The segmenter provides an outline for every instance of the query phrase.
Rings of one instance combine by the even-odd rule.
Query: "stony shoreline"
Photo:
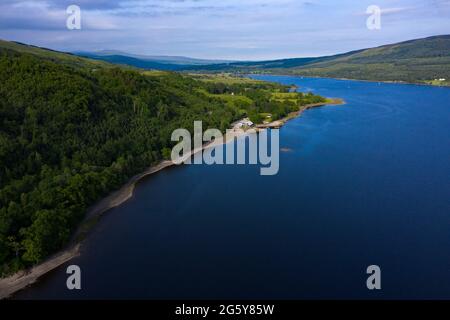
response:
[[[120,189],[114,191],[104,198],[100,200],[88,209],[86,215],[71,240],[69,245],[64,249],[35,266],[27,270],[22,270],[10,276],[0,279],[0,299],[4,299],[34,283],[37,279],[75,257],[80,255],[80,250],[83,240],[97,221],[105,212],[122,204],[132,197],[136,185],[144,178],[176,164],[170,160],[165,160],[130,178]],[[229,142],[225,140],[221,142],[212,142],[204,145],[200,148],[194,149],[188,154],[184,156],[183,161],[199,152],[212,147],[214,147]],[[225,137],[229,139],[234,139],[245,134],[245,132],[236,132]]]
[[[80,250],[83,240],[96,222],[105,212],[122,204],[132,197],[136,184],[146,177],[176,164],[170,160],[165,160],[134,176],[118,190],[114,191],[104,198],[100,200],[88,209],[85,218],[75,233],[67,247],[39,264],[27,270],[20,271],[8,277],[0,279],[0,299],[4,299],[23,289],[37,281],[40,277],[74,258],[80,255]],[[257,125],[256,130],[264,130],[270,128],[280,128],[288,121],[301,115],[305,110],[326,105],[336,105],[345,103],[340,99],[327,99],[326,102],[302,106],[299,111],[294,112],[282,119],[265,124]],[[230,142],[225,140],[221,142],[212,142],[192,151],[184,157],[186,158],[206,149]],[[225,137],[228,139],[234,139],[239,137],[245,135],[245,132],[236,131],[232,134]]]

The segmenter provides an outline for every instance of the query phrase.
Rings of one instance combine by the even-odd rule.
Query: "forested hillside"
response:
[[[169,138],[176,127],[192,129],[194,120],[203,120],[204,128],[212,127],[224,130],[235,120],[248,115],[257,122],[261,113],[269,113],[278,118],[298,109],[300,104],[324,101],[323,98],[309,94],[298,94],[298,103],[273,99],[273,92],[287,92],[288,88],[280,85],[254,81],[205,81],[174,73],[150,73],[97,64],[57,53],[46,56],[46,51],[21,52],[2,45],[0,52],[0,273],[4,275],[40,261],[66,244],[77,225],[83,217],[88,206],[118,187],[136,173],[168,156],[173,145]]]

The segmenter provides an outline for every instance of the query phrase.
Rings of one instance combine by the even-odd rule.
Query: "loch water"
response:
[[[261,176],[256,165],[187,165],[169,168],[141,181],[130,200],[106,214],[85,241],[81,255],[41,278],[38,282],[15,295],[19,299],[197,299],[242,299],[365,299],[380,298],[387,299],[450,298],[450,88],[328,79],[257,75],[252,77],[264,80],[297,85],[300,91],[310,91],[328,97],[338,97],[346,100],[346,105],[328,106],[308,110],[300,117],[289,121],[280,131],[280,169],[276,176]],[[81,269],[82,290],[70,290],[66,286],[66,266],[77,263]],[[381,270],[381,290],[369,291],[366,286],[366,268],[377,264]]]

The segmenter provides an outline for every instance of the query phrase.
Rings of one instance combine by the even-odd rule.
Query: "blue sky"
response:
[[[69,0],[26,1],[20,0],[0,0],[0,38],[18,41],[65,51],[91,51],[113,49],[139,54],[156,55],[180,55],[201,58],[221,59],[256,60],[295,57],[320,56],[440,34],[450,34],[450,0],[283,0]],[[70,30],[66,29],[67,5],[76,4],[81,8],[82,30]],[[367,30],[366,25],[366,8],[371,5],[378,5],[382,10],[380,30]]]

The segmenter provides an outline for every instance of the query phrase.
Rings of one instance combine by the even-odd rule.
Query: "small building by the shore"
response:
[[[250,120],[251,119],[245,118],[232,124],[234,129],[240,129],[244,127],[251,127],[255,124]]]

